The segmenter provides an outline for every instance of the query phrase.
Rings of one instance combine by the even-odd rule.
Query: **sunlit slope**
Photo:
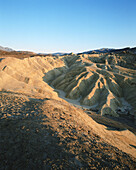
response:
[[[136,107],[136,90],[135,92],[136,86],[136,70],[128,68],[123,67],[118,64],[117,56],[113,55],[108,55],[92,54],[90,55],[78,55],[66,56],[62,59],[66,62],[65,63],[68,68],[62,73],[58,76],[54,76],[56,70],[52,70],[52,72],[45,73],[45,80],[52,86],[57,89],[62,90],[66,93],[65,97],[76,100],[80,101],[80,105],[86,105],[96,109],[103,115],[108,114],[115,116],[119,116],[119,114],[132,114],[133,117]],[[111,61],[111,57],[112,59],[114,61]]]
[[[135,54],[108,54],[103,53],[99,54],[86,54],[74,55],[74,54],[62,56],[43,56],[45,57],[38,56],[21,59],[13,58],[5,58],[1,59],[0,66],[0,89],[13,91],[35,95],[50,97],[56,97],[58,94],[53,90],[56,89],[61,90],[65,92],[65,97],[71,99],[78,100],[81,105],[90,107],[99,111],[97,112],[103,115],[107,114],[115,116],[127,115],[134,117],[136,116],[136,81],[135,58]]]
[[[52,58],[48,58],[34,57],[32,58],[19,59],[13,58],[6,58],[1,60],[0,65],[0,86],[1,90],[8,90],[17,92],[30,94],[34,95],[38,95],[37,94],[41,96],[46,94],[47,97],[55,95],[58,95],[55,93],[53,93],[53,91],[51,87],[45,82],[43,80],[44,73],[49,71],[57,67],[64,66],[64,65],[63,61],[59,60],[55,60]]]
[[[104,125],[100,125],[94,121],[83,111],[72,106],[60,98],[57,91],[65,92],[65,97],[73,101],[77,101],[81,106],[95,109],[99,114],[103,115],[107,114],[108,115],[117,116],[125,115],[134,118],[136,117],[136,72],[135,67],[132,66],[136,64],[134,60],[130,68],[126,66],[127,60],[125,59],[126,55],[122,56],[118,54],[82,54],[78,55],[70,54],[72,55],[56,56],[38,56],[21,59],[14,58],[8,57],[0,59],[0,90],[3,92],[10,92],[9,94],[15,93],[43,99],[49,99],[45,102],[45,106],[43,110],[49,109],[48,113],[48,117],[50,117],[51,109],[60,109],[61,112],[59,114],[63,112],[63,110],[67,110],[68,116],[71,120],[71,116],[68,114],[72,114],[72,120],[76,120],[77,123],[83,124],[88,130],[91,129],[96,134],[97,134],[106,141],[122,150],[123,151],[132,155],[135,156],[134,148],[135,144],[135,135],[127,129],[124,129],[120,131],[114,130],[108,130]],[[2,115],[5,116],[8,114],[9,118],[10,113],[6,113]],[[132,58],[130,54],[129,53],[128,57]],[[120,63],[119,60],[124,61]]]

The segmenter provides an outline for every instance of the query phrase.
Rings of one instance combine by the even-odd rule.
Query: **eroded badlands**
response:
[[[14,169],[35,169],[38,167],[45,169],[57,168],[61,169],[66,168],[73,168],[77,169],[90,168],[95,168],[136,169],[136,129],[135,125],[136,115],[136,53],[131,49],[127,51],[112,52],[108,53],[76,54],[72,54],[59,56],[31,54],[25,58],[16,56],[16,51],[14,56],[6,55],[1,55],[0,62],[0,113],[1,131],[0,138],[2,155],[1,160],[3,169],[11,167]]]
[[[0,66],[0,86],[1,90],[8,90],[23,93],[35,95],[44,96],[51,98],[56,98],[59,94],[57,94],[57,90],[65,91],[65,98],[77,100],[80,105],[85,106],[89,106],[90,110],[92,108],[98,111],[99,114],[104,115],[111,115],[117,117],[123,115],[127,115],[132,118],[136,119],[136,73],[135,66],[133,66],[135,59],[132,54],[116,54],[87,54],[59,56],[38,56],[21,59],[13,58],[9,58],[1,59]],[[130,60],[133,64],[129,66]],[[60,95],[61,98],[61,92]]]

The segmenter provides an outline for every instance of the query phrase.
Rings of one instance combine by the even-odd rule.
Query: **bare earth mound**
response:
[[[42,100],[34,99],[33,98],[29,99],[25,97],[19,97],[12,94],[8,94],[4,93],[6,94],[1,94],[1,99],[5,105],[3,109],[3,113],[5,118],[0,120],[1,125],[0,132],[0,149],[1,155],[0,159],[1,165],[1,169],[50,169],[54,168],[58,169],[73,169],[96,168],[113,169],[111,168],[120,169],[135,169],[136,165],[136,159],[113,146],[109,144],[102,138],[97,135],[94,130],[98,128],[102,131],[101,127],[83,112],[79,109],[75,109],[74,107],[67,103],[63,103],[59,101],[50,100],[46,99]],[[121,133],[120,139],[116,140],[116,134],[112,133],[111,141],[119,142],[119,144],[124,143],[127,148],[128,140],[132,148],[136,145],[133,140],[131,141],[129,137],[125,139],[122,134]],[[130,150],[134,153],[133,149]]]

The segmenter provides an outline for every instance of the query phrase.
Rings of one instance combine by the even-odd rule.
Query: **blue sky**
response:
[[[119,48],[128,46],[132,47],[136,46],[136,0],[0,0],[0,45],[10,47],[16,50],[28,50],[38,52],[79,52],[93,49],[104,48]]]

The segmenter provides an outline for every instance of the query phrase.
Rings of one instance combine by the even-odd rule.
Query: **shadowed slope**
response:
[[[15,94],[3,93],[1,96],[1,100],[5,106],[3,108],[3,116],[0,120],[1,125],[0,130],[0,155],[1,169],[38,169],[36,168],[45,169],[64,169],[72,169],[93,168],[128,169],[126,168],[135,169],[136,165],[136,161],[134,158],[112,146],[106,142],[95,133],[98,128],[101,134],[102,132],[103,126],[101,126],[96,123],[81,110],[74,107],[64,101],[51,100],[47,99],[41,100],[39,99],[29,98]],[[134,147],[136,144],[125,136],[124,137],[122,132],[119,139],[116,138],[117,133],[108,132],[112,134],[110,142],[114,141],[116,145],[119,140],[119,147],[121,143],[121,135],[123,140],[122,145],[128,144],[124,147],[126,148],[134,153],[135,148]],[[105,129],[102,133],[106,133]]]

